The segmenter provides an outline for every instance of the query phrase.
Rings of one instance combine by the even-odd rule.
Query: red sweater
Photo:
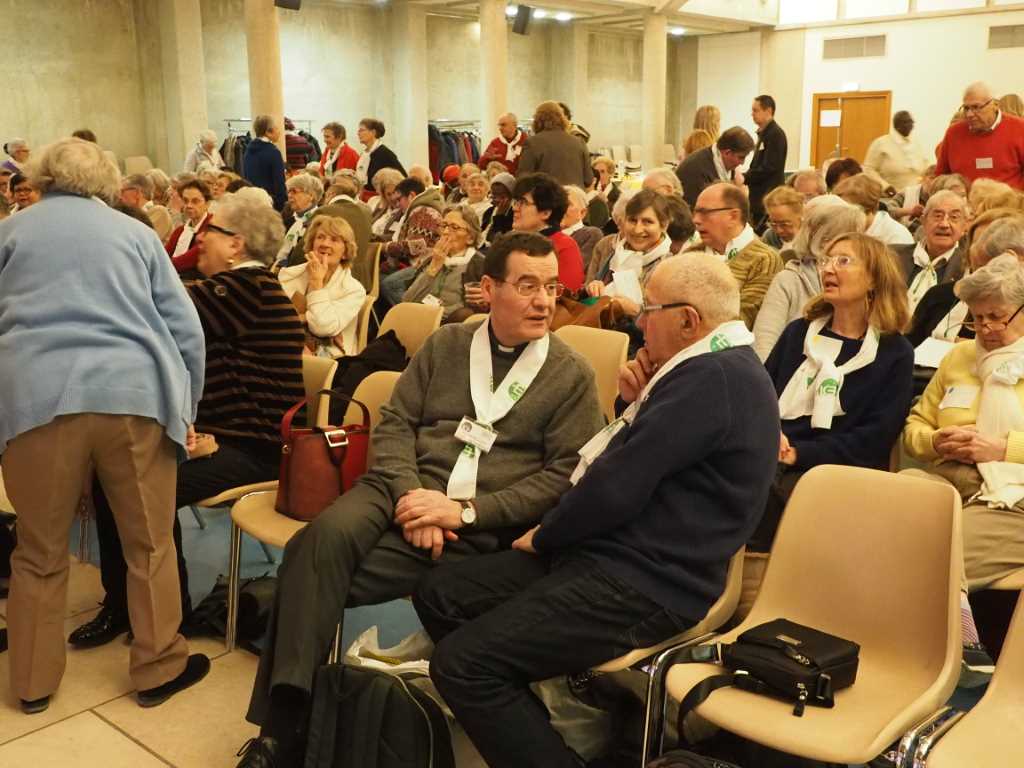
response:
[[[965,122],[955,123],[949,127],[939,148],[937,163],[937,174],[959,173],[971,181],[981,178],[988,178],[1005,183],[1018,190],[1024,190],[1024,120],[1003,112],[999,123],[993,131],[981,133],[970,133]]]
[[[577,292],[583,287],[584,273],[582,257],[579,247],[573,238],[564,234],[559,229],[553,232],[547,231],[543,232],[551,241],[555,249],[559,266],[559,281],[565,286],[568,291]]]
[[[345,142],[341,148],[336,158],[332,168],[325,169],[328,151],[324,151],[320,163],[321,172],[328,176],[338,171],[346,169],[355,170],[359,159],[359,153]]]
[[[504,165],[510,174],[515,176],[517,172],[520,155],[517,155],[515,159],[511,161],[506,160],[506,146],[500,138],[496,137],[490,143],[480,157],[478,164],[481,169],[485,169],[490,162],[498,162]],[[520,148],[520,153],[526,141],[526,133],[520,132],[516,146]]]

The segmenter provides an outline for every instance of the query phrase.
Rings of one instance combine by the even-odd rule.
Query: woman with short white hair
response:
[[[197,142],[187,156],[183,168],[183,172],[197,172],[204,163],[215,169],[223,168],[225,164],[217,146],[218,136],[212,129],[205,129],[198,134]]]
[[[587,194],[583,189],[574,185],[564,187],[570,202],[560,224],[562,233],[573,238],[579,247],[584,265],[589,265],[595,246],[603,237],[602,231],[597,227],[587,225],[584,220],[588,214],[589,206]]]
[[[25,164],[28,160],[30,153],[30,148],[28,142],[24,139],[18,138],[14,138],[3,145],[3,151],[8,155],[8,159],[0,166],[14,173],[23,173]]]
[[[115,201],[120,191],[120,172],[96,144],[70,137],[45,147],[27,169],[34,187],[43,193],[42,201],[0,226],[0,446],[6,490],[18,514],[18,544],[12,559],[12,575],[6,616],[10,634],[11,684],[25,714],[45,711],[64,674],[66,645],[63,631],[69,567],[67,540],[92,465],[124,536],[123,558],[130,563],[123,612],[136,631],[128,669],[140,704],[151,707],[204,677],[210,661],[201,654],[192,655],[178,630],[182,617],[172,529],[177,464],[195,444],[193,425],[204,386],[205,365],[203,331],[195,308],[152,228],[101,203]]]
[[[287,197],[294,219],[286,234],[277,257],[278,262],[287,262],[286,266],[294,266],[304,262],[304,236],[307,228],[318,208],[323,195],[323,183],[319,178],[303,172],[291,177],[286,181]]]

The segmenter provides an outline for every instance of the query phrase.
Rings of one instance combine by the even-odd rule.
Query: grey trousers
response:
[[[422,575],[435,566],[460,560],[470,555],[496,551],[499,539],[483,531],[446,544],[439,560],[431,560],[429,551],[411,547],[392,523],[395,503],[383,482],[367,475],[288,542],[279,570],[276,597],[247,715],[249,722],[262,725],[269,710],[271,690],[278,685],[288,685],[310,693],[317,668],[325,662],[346,607],[377,604],[413,594]]]

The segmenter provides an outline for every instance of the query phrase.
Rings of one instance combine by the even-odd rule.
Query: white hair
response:
[[[622,189],[612,209],[611,214],[613,221],[617,224],[621,226],[621,222],[625,221],[625,210],[629,200],[639,191],[631,188],[629,189]]]
[[[930,195],[924,208],[923,214],[923,218],[928,217],[931,212],[940,204],[947,201],[955,203],[962,213],[967,217],[968,211],[967,201],[961,196],[950,190],[940,190]]]
[[[30,148],[28,143],[25,139],[19,138],[13,138],[3,145],[4,151],[10,156],[12,156],[17,150]]]
[[[719,259],[699,250],[663,259],[651,276],[652,282],[656,277],[662,289],[662,299],[664,303],[687,302],[697,310],[704,322],[712,327],[738,318],[740,314],[740,298],[739,285],[726,264]]]
[[[1007,305],[1019,306],[1024,304],[1024,271],[1016,254],[1006,253],[995,258],[987,264],[958,281],[955,288],[956,295],[967,304],[985,300],[995,300]]]
[[[199,132],[198,136],[198,140],[201,145],[211,145],[215,146],[218,140],[216,132],[211,129],[206,129]]]
[[[666,168],[655,168],[647,173],[644,179],[645,185],[649,178],[658,182],[656,183],[666,182],[672,186],[673,190],[676,194],[683,195],[683,189],[682,184],[676,173]]]
[[[822,195],[811,199],[805,205],[803,219],[799,230],[792,244],[792,250],[803,260],[814,259],[825,254],[828,245],[837,237],[852,232],[863,232],[866,227],[866,215],[859,207],[851,205],[835,195]]]
[[[273,209],[273,201],[270,195],[263,188],[255,186],[247,186],[239,189],[233,194],[242,200],[266,206]]]
[[[216,215],[224,222],[224,227],[238,234],[244,239],[246,254],[266,265],[270,265],[278,253],[285,234],[284,228],[280,215],[273,209],[247,196],[243,197],[236,192],[223,195],[217,202]]]
[[[321,199],[324,190],[322,181],[319,178],[308,173],[299,173],[286,180],[286,187],[288,190],[295,189],[305,192],[311,196],[315,204]]]
[[[586,211],[588,207],[588,203],[586,194],[584,190],[578,186],[574,185],[567,185],[564,188],[572,204],[578,208]]]
[[[26,175],[33,187],[43,194],[50,191],[59,191],[87,197],[95,196],[109,202],[117,201],[121,187],[121,175],[119,170],[98,145],[78,138],[69,138],[59,140],[46,146],[30,160],[26,169]]]

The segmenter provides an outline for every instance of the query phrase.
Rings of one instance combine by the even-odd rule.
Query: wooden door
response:
[[[891,116],[891,91],[871,91],[815,94],[813,98],[812,159],[815,166],[820,168],[823,161],[830,157],[851,157],[862,163],[869,146],[874,139],[889,132]],[[835,125],[837,116],[839,125]]]

